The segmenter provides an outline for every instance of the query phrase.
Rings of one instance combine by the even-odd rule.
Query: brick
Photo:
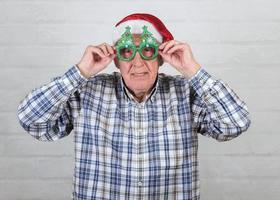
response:
[[[74,159],[71,157],[62,156],[52,157],[43,156],[45,157],[1,157],[0,164],[0,179],[37,179],[54,178],[63,179],[72,177],[74,168]]]
[[[247,132],[242,133],[240,136],[230,141],[224,142],[219,142],[214,140],[214,139],[199,135],[199,152],[201,156],[209,156],[214,157],[214,156],[218,157],[223,156],[232,156],[236,157],[241,156],[251,157],[260,156],[274,156],[272,155],[279,156],[280,152],[279,143],[280,135],[276,134],[271,134],[265,133],[261,134],[257,134],[249,128]]]
[[[276,179],[257,179],[253,181],[249,180],[235,179],[237,180],[224,179],[220,180],[206,179],[201,179],[201,200],[258,200],[265,199],[274,200],[278,200],[280,195],[279,189],[280,181]]]
[[[72,188],[72,179],[68,178],[69,179],[46,179],[38,180],[40,179],[18,180],[0,180],[0,193],[2,198],[3,196],[5,200],[13,200],[17,199],[24,200],[47,200],[51,199],[62,200],[69,200],[71,196]]]
[[[54,142],[45,142],[39,141],[29,135],[26,131],[22,131],[16,135],[8,135],[0,137],[0,145],[2,150],[0,152],[0,156],[9,157],[30,157],[34,156],[37,157],[54,156],[58,156],[62,157],[65,156],[67,157],[74,156],[74,153],[73,132],[69,135],[61,139]]]

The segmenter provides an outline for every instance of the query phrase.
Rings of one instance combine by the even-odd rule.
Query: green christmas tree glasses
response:
[[[158,49],[159,45],[156,40],[148,30],[147,31],[147,26],[143,26],[142,28],[143,30],[141,36],[141,41],[139,47],[135,46],[132,35],[130,29],[132,29],[128,25],[125,29],[125,31],[121,36],[120,40],[117,42],[116,46],[117,56],[119,60],[125,61],[129,61],[133,60],[138,51],[142,59],[147,60],[151,60],[155,59],[158,55]]]

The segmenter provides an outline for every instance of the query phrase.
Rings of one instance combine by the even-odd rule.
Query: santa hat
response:
[[[125,27],[130,26],[132,30],[130,30],[132,34],[141,34],[142,32],[142,28],[145,24],[148,28],[148,31],[151,32],[158,42],[165,42],[170,40],[174,40],[172,35],[165,26],[161,20],[154,16],[150,14],[140,13],[136,13],[127,16],[117,23],[114,28],[113,33],[113,44],[119,40],[124,32],[125,31]]]

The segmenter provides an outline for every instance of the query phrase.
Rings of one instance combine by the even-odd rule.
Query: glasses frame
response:
[[[137,52],[138,52],[143,60],[151,60],[155,59],[158,55],[158,47],[159,45],[150,44],[145,42],[143,44],[142,41],[138,47],[133,44],[127,45],[119,46],[119,48],[117,48],[117,55],[118,59],[124,61],[128,61],[126,62],[133,60],[135,57]],[[128,48],[132,49],[133,52],[132,56],[128,58],[124,58],[120,53],[122,49],[127,48]],[[144,54],[143,56],[142,49],[149,47],[150,47],[154,49],[154,55],[151,57],[146,57]]]

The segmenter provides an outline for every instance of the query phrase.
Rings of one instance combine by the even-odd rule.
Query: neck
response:
[[[140,103],[144,101],[145,100],[147,95],[149,95],[152,90],[155,86],[157,81],[157,78],[155,81],[153,85],[147,90],[133,90],[126,85],[124,80],[122,79],[125,86],[128,90],[133,96],[136,101]]]
[[[128,89],[133,96],[136,101],[140,103],[144,101],[146,97],[150,92],[152,88],[151,88],[147,91],[132,91],[132,90],[128,88]]]

